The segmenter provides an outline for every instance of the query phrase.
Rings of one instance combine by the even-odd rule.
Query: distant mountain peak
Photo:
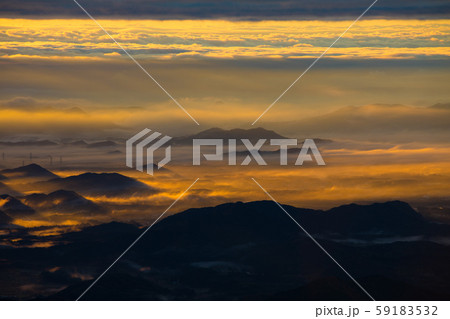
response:
[[[33,163],[31,164],[11,169],[5,169],[0,172],[0,174],[8,178],[18,177],[19,178],[24,178],[28,177],[33,178],[58,178],[58,176],[50,171],[37,164]]]
[[[49,197],[57,199],[66,198],[85,198],[73,191],[67,190],[57,190],[48,194]]]
[[[24,197],[24,202],[40,211],[48,211],[60,213],[65,213],[90,214],[103,214],[108,212],[108,210],[92,201],[85,198],[76,192],[73,191],[60,189],[50,193],[48,195],[41,193],[30,194]]]
[[[362,205],[352,204],[339,206],[326,211],[298,208],[287,205],[283,205],[290,215],[312,234],[340,234],[344,236],[363,234],[382,234],[386,236],[399,235],[408,235],[420,233],[426,225],[426,220],[407,203],[399,201],[391,201],[391,202]],[[167,223],[174,223],[179,226],[199,233],[201,229],[195,229],[194,224],[203,225],[224,225],[229,224],[236,228],[236,232],[246,229],[244,225],[257,223],[262,231],[261,235],[274,228],[283,229],[278,236],[285,236],[290,232],[294,234],[300,231],[292,221],[287,218],[276,204],[271,201],[258,201],[244,203],[240,202],[223,204],[218,206],[192,209],[167,217],[156,229]],[[220,229],[213,230],[218,233]]]
[[[13,217],[31,215],[35,214],[35,210],[30,207],[24,204],[19,200],[14,197],[10,196],[11,195],[3,194],[5,195],[0,195],[0,209],[8,215],[8,216]]]
[[[157,189],[130,177],[117,173],[97,173],[87,172],[79,175],[69,176],[70,177],[52,179],[42,183],[37,183],[37,186],[42,186],[52,191],[56,191],[62,189],[74,191],[84,196],[106,196],[110,197],[119,196],[150,196],[160,191]]]

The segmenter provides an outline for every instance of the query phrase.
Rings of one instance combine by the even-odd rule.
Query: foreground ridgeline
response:
[[[158,223],[90,290],[83,296],[83,300],[367,300],[367,296],[310,240],[276,204],[270,201],[243,203],[239,202],[204,208],[192,209],[167,217]],[[447,243],[450,237],[450,226],[443,224],[436,224],[425,219],[405,202],[394,201],[369,205],[346,205],[323,211],[283,206],[286,211],[332,254],[377,300],[446,300],[449,296],[450,278],[445,261],[450,259]],[[18,299],[75,300],[109,264],[144,231],[138,225],[112,222],[47,238],[57,244],[48,248],[28,248],[0,249],[0,258],[9,262],[1,265],[3,274],[21,271],[22,278],[11,276],[11,283],[6,278],[0,292],[4,299]],[[37,289],[24,291],[18,288],[34,279]]]

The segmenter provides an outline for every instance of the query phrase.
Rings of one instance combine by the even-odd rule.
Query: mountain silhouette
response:
[[[0,172],[3,175],[8,178],[31,178],[46,179],[57,178],[58,176],[50,171],[44,168],[37,164],[32,163],[28,165],[15,168],[11,169],[5,169]]]
[[[362,291],[350,281],[335,277],[327,277],[311,282],[304,286],[287,291],[281,292],[268,296],[262,296],[260,295],[248,297],[247,300],[287,301],[307,300],[312,301],[318,300],[325,301],[337,301],[356,300],[364,298]],[[373,276],[360,279],[359,283],[371,291],[378,291],[385,290],[376,301],[387,300],[402,300],[406,301],[415,299],[422,300],[438,300],[444,298],[442,293],[419,288],[413,285],[382,276]]]
[[[199,233],[192,234],[189,229],[202,233],[207,237],[201,240],[208,240],[219,236],[222,241],[227,239],[231,241],[240,240],[251,240],[259,237],[265,239],[269,236],[284,237],[297,234],[299,229],[274,202],[267,201],[245,203],[240,202],[225,204],[213,207],[193,209],[168,217],[156,225],[152,231],[155,237],[162,226],[169,222],[171,228],[163,231],[175,234],[186,234],[185,242],[190,242],[199,238]],[[428,225],[420,214],[415,211],[409,204],[398,201],[365,205],[358,205],[354,204],[342,206],[325,211],[298,208],[287,205],[283,205],[290,215],[307,229],[312,234],[349,236],[354,235],[366,237],[372,235],[377,236],[410,235],[421,234]],[[166,244],[178,239],[179,235],[164,240]],[[248,223],[260,226],[248,228]],[[224,225],[230,225],[229,229],[221,226]],[[236,235],[245,236],[239,239]]]
[[[108,212],[108,210],[101,206],[72,191],[62,190],[58,190],[47,195],[40,193],[31,194],[24,197],[23,201],[28,205],[40,211],[48,211],[60,213],[76,213],[84,215],[97,214],[103,214]]]
[[[0,210],[1,210],[9,216],[14,218],[19,217],[32,215],[36,213],[34,209],[24,204],[19,200],[9,195],[5,194],[4,195],[0,195]]]
[[[316,244],[272,201],[230,203],[212,207],[192,209],[167,217],[155,225],[85,296],[86,300],[365,300],[369,299]],[[366,286],[377,300],[393,300],[405,298],[412,300],[445,300],[449,297],[450,275],[446,270],[450,256],[447,246],[430,240],[426,236],[437,225],[424,219],[406,203],[394,201],[369,205],[345,205],[327,211],[304,209],[283,205],[292,217],[311,233],[330,254],[355,278]],[[53,260],[60,266],[86,263],[97,269],[91,276],[96,277],[144,230],[124,223],[110,223],[63,235],[61,240],[72,243],[68,246],[58,246],[49,250],[57,252],[66,251],[69,260],[62,261],[48,256],[46,261]],[[72,300],[80,295],[92,281],[88,280],[72,285],[47,299]],[[360,240],[369,238],[384,239],[383,243]],[[450,237],[449,225],[440,233]],[[93,257],[102,250],[103,261]],[[353,241],[341,241],[350,237]]]
[[[345,233],[365,233],[378,232],[382,234],[393,234],[408,235],[420,233],[423,231],[426,224],[423,217],[408,204],[400,201],[393,201],[385,203],[377,203],[369,205],[359,205],[353,204],[340,206],[329,210],[324,214],[328,215],[321,222],[322,229],[327,228],[331,231],[339,231]]]
[[[61,178],[54,179],[44,182],[36,183],[36,187],[41,187],[50,191],[54,191],[62,189],[74,191],[84,196],[102,196],[113,197],[117,196],[121,197],[126,196],[147,196],[155,194],[159,191],[158,190],[132,178],[116,173],[83,173],[83,174]]]

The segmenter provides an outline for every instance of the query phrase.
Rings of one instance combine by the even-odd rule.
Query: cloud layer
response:
[[[261,21],[257,22],[213,20],[173,20],[167,21],[145,20],[103,20],[99,22],[134,56],[138,58],[166,59],[179,58],[253,58],[292,59],[317,57],[350,25],[352,21]],[[99,27],[89,20],[40,20],[0,19],[0,55],[5,58],[23,59],[28,57],[59,60],[75,59],[82,60],[105,60],[127,58],[124,54]],[[327,58],[362,59],[418,59],[445,58],[450,55],[450,22],[445,20],[366,20],[357,23],[327,54]]]

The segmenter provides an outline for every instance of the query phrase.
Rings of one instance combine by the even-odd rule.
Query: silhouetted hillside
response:
[[[154,226],[94,288],[86,294],[85,299],[92,300],[289,300],[368,300],[367,296],[354,284],[330,258],[323,253],[284,212],[271,201],[223,204],[215,207],[192,209],[166,218]],[[407,204],[401,201],[369,205],[347,205],[326,211],[320,211],[284,206],[287,211],[304,227],[359,281],[365,284],[375,298],[381,300],[406,299],[444,299],[448,297],[444,289],[450,286],[450,275],[445,274],[446,264],[439,261],[449,260],[450,254],[446,246],[436,243],[427,235],[436,225],[425,220]],[[114,236],[115,231],[126,229],[123,224],[106,226],[107,232],[99,232],[91,228],[67,236],[80,236],[75,242],[85,242],[86,238],[92,238],[95,243],[81,245],[92,252],[108,245],[108,237],[116,241],[120,235]],[[73,299],[83,292],[90,282],[80,282],[51,297],[51,299]],[[100,274],[115,257],[112,253],[96,271]],[[142,231],[133,227],[127,230],[137,237]],[[78,250],[74,242],[71,254]],[[450,236],[449,226],[445,235]]]
[[[84,173],[84,174],[62,178],[53,179],[45,182],[37,183],[36,186],[49,191],[54,191],[62,189],[74,191],[85,196],[106,196],[110,197],[121,196],[146,196],[154,194],[158,192],[158,190],[134,179],[117,173]]]
[[[0,195],[0,210],[1,210],[11,217],[14,218],[31,215],[35,214],[35,210],[32,208],[24,204],[19,200],[9,195],[3,194],[5,195]]]
[[[31,164],[19,167],[12,169],[5,169],[0,172],[3,175],[9,178],[33,178],[46,179],[57,178],[58,176],[50,171],[44,168],[37,164]]]
[[[76,213],[84,215],[88,214],[100,214],[107,213],[106,209],[85,198],[73,191],[59,190],[46,195],[41,193],[30,194],[24,197],[24,202],[28,205],[33,207],[38,210],[55,212],[60,214],[69,213]]]
[[[89,300],[369,300],[368,296],[272,201],[244,203],[240,202],[189,210],[168,217],[155,224],[83,298]],[[445,300],[449,298],[450,276],[448,271],[450,227],[433,223],[423,218],[406,203],[394,201],[369,205],[345,205],[326,211],[306,209],[284,206],[291,216],[314,236],[317,241],[377,300]],[[22,280],[28,281],[38,276],[41,288],[33,293],[39,299],[74,300],[145,230],[135,225],[113,222],[59,235],[49,236],[48,240],[58,244],[49,248],[28,248],[0,249],[0,259],[9,261],[1,267],[3,277],[22,269],[28,273]],[[22,245],[33,243],[36,238],[25,229],[18,229],[22,234]],[[4,288],[0,288],[0,295],[7,299],[17,298],[6,295]],[[60,287],[61,291],[53,294],[55,287]],[[10,235],[4,234],[3,241],[7,241]]]

